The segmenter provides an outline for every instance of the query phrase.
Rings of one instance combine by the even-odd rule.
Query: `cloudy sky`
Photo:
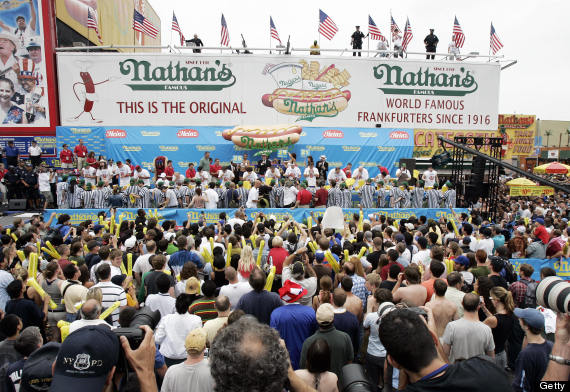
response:
[[[163,45],[170,45],[172,12],[175,12],[181,28],[188,40],[196,32],[207,46],[220,46],[220,18],[223,11],[227,22],[232,46],[241,45],[240,34],[244,34],[248,47],[267,47],[269,43],[269,16],[272,16],[281,38],[285,42],[290,34],[292,47],[308,47],[317,36],[319,6],[332,18],[340,30],[331,42],[321,37],[321,48],[348,48],[354,25],[361,25],[363,32],[367,31],[369,13],[384,34],[388,33],[390,10],[400,28],[404,28],[406,17],[409,17],[414,36],[409,46],[408,51],[424,51],[423,39],[432,26],[441,41],[437,52],[446,52],[451,35],[454,15],[458,18],[467,39],[461,53],[476,51],[488,55],[490,26],[491,20],[504,46],[500,53],[507,59],[516,59],[519,63],[501,72],[500,98],[499,113],[536,114],[538,118],[552,120],[570,120],[569,98],[570,84],[570,24],[567,20],[570,14],[570,0],[481,0],[477,1],[437,0],[432,1],[406,0],[391,3],[368,0],[353,2],[357,6],[351,9],[350,2],[322,2],[302,0],[274,1],[248,0],[220,0],[209,2],[200,2],[184,0],[149,0],[161,19]],[[173,35],[174,43],[179,38]]]

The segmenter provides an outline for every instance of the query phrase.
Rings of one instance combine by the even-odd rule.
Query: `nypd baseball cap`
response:
[[[33,352],[28,358],[23,366],[20,384],[20,391],[23,392],[46,391],[50,391],[51,383],[53,378],[52,373],[52,365],[58,355],[60,348],[60,344],[55,342],[50,342]]]
[[[98,392],[102,391],[109,373],[119,360],[120,345],[118,337],[105,326],[87,326],[79,329],[69,335],[61,345],[56,361],[53,379],[51,385],[51,390],[62,392],[78,392]]]

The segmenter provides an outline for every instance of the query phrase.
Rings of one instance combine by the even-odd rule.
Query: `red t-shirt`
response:
[[[219,165],[217,165],[213,164],[215,165],[210,165],[210,173],[212,176],[217,177],[219,170],[221,170],[221,166]]]
[[[272,259],[272,263],[276,268],[276,274],[282,274],[283,265],[285,258],[290,254],[284,248],[280,247],[276,248],[272,248],[269,252],[268,256],[268,260]]]
[[[98,161],[94,158],[92,158],[88,157],[86,160],[87,164],[92,167],[96,169],[99,167]]]
[[[548,244],[550,238],[548,233],[545,227],[541,225],[537,226],[533,234],[543,242],[543,244]]]
[[[186,171],[185,176],[187,178],[194,178],[196,175],[196,171],[193,167],[192,169],[188,168]]]
[[[315,195],[316,199],[315,206],[326,206],[327,204],[328,197],[328,193],[326,189],[321,188],[316,191]]]
[[[3,179],[4,175],[9,171],[5,169],[3,170],[1,170],[0,173],[0,180]]]
[[[65,149],[60,152],[60,159],[61,163],[73,163],[73,152],[70,150],[65,150]]]
[[[347,178],[351,178],[351,169],[347,168],[343,168],[345,169],[342,169],[345,174]]]
[[[299,201],[299,204],[302,205],[309,205],[311,201],[312,197],[312,193],[305,189],[301,189],[297,194],[297,201]]]
[[[74,150],[74,154],[75,153],[77,157],[83,158],[87,156],[87,151],[88,153],[87,147],[84,145],[77,145]]]
[[[171,167],[167,166],[164,171],[165,175],[166,173],[167,178],[172,179],[173,173],[174,175],[174,171],[173,167]]]

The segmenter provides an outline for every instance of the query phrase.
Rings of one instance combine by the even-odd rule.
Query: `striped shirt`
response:
[[[189,203],[189,201],[187,197],[189,193],[189,187],[187,186],[182,186],[179,190],[179,196],[181,200],[181,204],[183,208],[186,208]]]
[[[412,192],[412,198],[411,202],[412,208],[421,208],[423,207],[423,203],[424,193],[425,193],[424,188],[416,187]]]
[[[430,189],[426,191],[427,195],[427,201],[428,203],[427,208],[439,208],[441,197],[440,191],[437,189]]]
[[[69,184],[66,182],[61,181],[63,182],[58,182],[56,186],[56,192],[57,202],[58,208],[63,209],[69,208]]]
[[[98,209],[102,209],[107,207],[108,194],[107,193],[104,188],[98,188],[93,191],[94,207],[92,208]]]
[[[445,208],[449,208],[450,204],[452,208],[456,208],[456,191],[453,189],[449,189],[444,193],[443,197],[444,203],[446,205],[442,206]]]
[[[246,207],[246,203],[248,198],[248,190],[247,190],[243,187],[239,187],[235,190],[237,190],[239,197],[240,197],[238,202],[240,207]]]
[[[127,197],[127,204],[129,208],[134,208],[136,205],[136,201],[135,199],[135,203],[132,203],[130,196],[131,194],[136,195],[138,195],[139,191],[139,187],[136,185],[130,185],[128,186],[127,186],[124,192]]]
[[[411,206],[411,197],[412,199],[411,191],[409,190],[404,190],[402,191],[403,195],[402,206],[404,208],[410,208]]]
[[[214,189],[218,195],[218,199],[217,208],[224,208],[225,204],[224,198],[225,200],[225,189],[221,187],[217,187]]]
[[[342,194],[339,188],[333,187],[335,188],[330,188],[329,191],[327,202],[327,207],[337,206],[338,207],[342,207]]]
[[[374,186],[372,185],[367,184],[363,186],[362,186],[360,190],[361,202],[362,207],[365,208],[374,208],[375,206],[375,200],[376,190]]]
[[[162,192],[157,188],[153,188],[155,189],[151,190],[153,205],[154,203],[154,207],[160,207],[160,206],[164,201],[164,196]]]
[[[118,321],[119,317],[120,308],[128,305],[127,304],[126,294],[122,287],[108,281],[106,282],[100,282],[92,287],[98,287],[101,289],[103,297],[102,298],[102,305],[104,309],[109,308],[114,302],[119,301],[120,303],[120,307],[114,310],[111,315],[112,319],[113,327],[118,327],[119,325]]]
[[[146,187],[144,186],[139,188],[138,196],[139,194],[140,198],[137,199],[137,208],[150,208],[151,204],[151,191]]]
[[[73,200],[74,200],[72,209],[73,208],[83,208],[83,202],[85,191],[84,189],[77,185],[75,187],[75,191],[73,194]]]
[[[345,208],[352,208],[352,191],[348,189],[345,189],[341,191],[342,203],[342,207]]]
[[[83,201],[83,208],[89,209],[93,209],[94,207],[94,195],[92,190],[86,190],[85,192],[84,190]]]
[[[275,207],[278,208],[282,208],[284,204],[283,205],[284,191],[284,187],[281,185],[279,185],[274,188],[275,190],[275,195],[274,193],[275,198],[274,203],[275,201]]]
[[[199,316],[202,320],[202,324],[209,320],[217,318],[218,314],[215,308],[215,299],[208,299],[204,298],[195,301],[189,308],[189,313]]]

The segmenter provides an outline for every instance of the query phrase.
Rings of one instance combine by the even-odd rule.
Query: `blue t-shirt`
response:
[[[282,305],[282,301],[276,293],[270,292],[264,290],[260,292],[251,291],[240,298],[235,308],[243,310],[247,314],[255,316],[259,322],[269,325],[271,315],[274,310]]]
[[[302,350],[303,342],[317,330],[318,326],[315,313],[312,307],[296,304],[292,304],[278,307],[271,313],[270,326],[278,331],[281,337],[285,342],[290,356],[291,364],[294,370],[298,369]]]
[[[171,255],[169,260],[169,264],[170,268],[176,272],[177,275],[181,270],[185,263],[192,261],[197,267],[199,269],[203,267],[203,264],[197,254],[193,252],[185,250],[179,250]]]
[[[512,384],[514,391],[540,391],[539,384],[546,370],[549,361],[548,356],[552,349],[553,343],[548,340],[541,344],[528,344],[525,349],[521,351],[516,361],[514,377]]]
[[[347,333],[349,336],[353,345],[354,353],[358,353],[359,349],[359,331],[360,329],[358,320],[356,316],[352,313],[348,311],[345,311],[341,313],[335,313],[333,322],[335,328],[340,331]]]

